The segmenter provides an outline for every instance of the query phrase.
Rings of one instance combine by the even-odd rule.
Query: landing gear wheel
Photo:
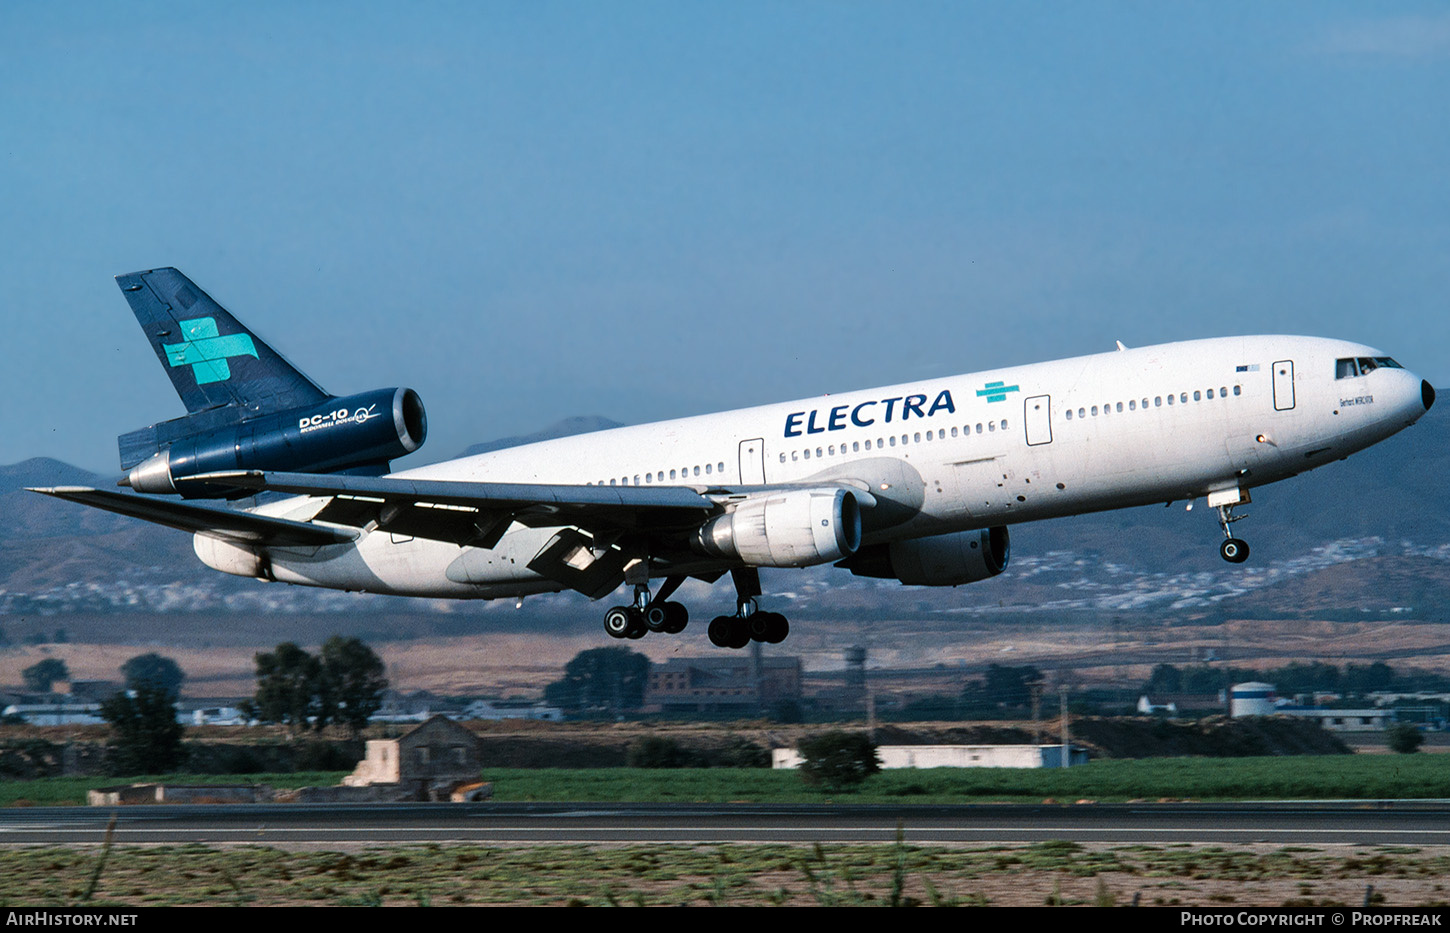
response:
[[[724,616],[716,616],[709,624],[707,631],[708,638],[713,645],[720,648],[730,647],[730,636],[729,631],[733,618]]]
[[[750,635],[753,640],[770,644],[778,644],[784,640],[790,630],[786,617],[779,613],[764,611],[754,613],[746,620],[749,626]]]
[[[673,634],[677,634],[685,629],[688,622],[688,611],[683,604],[675,602],[652,602],[643,611],[644,622],[649,631]]]
[[[1220,552],[1223,559],[1231,563],[1243,563],[1248,559],[1250,551],[1249,545],[1244,540],[1233,538],[1228,538],[1220,545]]]
[[[620,638],[638,639],[644,636],[648,630],[643,612],[633,607],[613,607],[606,612],[604,618],[604,629],[611,637]]]
[[[667,632],[669,619],[668,604],[658,603],[650,603],[643,611],[645,625],[650,632]]]
[[[750,627],[747,619],[736,617],[727,617],[727,640],[725,647],[738,650],[747,646],[751,639]]]
[[[627,638],[632,626],[632,613],[630,607],[613,607],[605,613],[603,623],[606,633],[614,638]]]
[[[785,616],[778,613],[770,612],[764,614],[768,617],[765,625],[763,641],[769,644],[778,644],[784,641],[789,633],[789,623]]]
[[[688,610],[683,604],[676,602],[666,602],[664,606],[666,615],[663,631],[669,634],[677,634],[685,630],[688,623]]]

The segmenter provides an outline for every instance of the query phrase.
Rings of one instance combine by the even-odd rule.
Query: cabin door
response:
[[[1050,413],[1050,395],[1039,395],[1025,399],[1024,421],[1026,434],[1026,443],[1030,446],[1049,444],[1052,440]]]
[[[764,454],[764,443],[762,438],[741,441],[739,445],[739,456],[740,482],[744,485],[765,485]]]
[[[1295,403],[1293,361],[1288,360],[1274,362],[1273,367],[1273,382],[1274,406],[1276,411],[1284,411],[1294,409]]]

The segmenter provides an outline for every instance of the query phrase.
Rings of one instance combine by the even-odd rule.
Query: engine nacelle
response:
[[[929,586],[951,586],[981,581],[1001,573],[1008,565],[1010,550],[1007,527],[999,527],[912,539],[870,546],[837,565],[861,576],[899,580],[903,584]]]
[[[128,474],[129,486],[142,493],[181,493],[190,498],[228,496],[233,490],[191,484],[179,491],[176,480],[217,471],[252,470],[327,472],[374,466],[385,468],[389,460],[417,450],[427,437],[426,413],[418,393],[408,388],[377,389],[347,398],[333,398],[319,405],[261,416],[211,431],[185,436],[133,467]]]
[[[854,494],[841,488],[791,490],[751,496],[736,504],[732,510],[705,523],[695,534],[694,544],[700,550],[712,556],[738,560],[754,566],[803,567],[839,560],[856,552],[861,540],[861,510]]]

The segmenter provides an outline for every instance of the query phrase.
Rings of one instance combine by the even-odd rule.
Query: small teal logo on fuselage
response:
[[[246,334],[220,336],[214,318],[204,317],[178,322],[185,339],[181,344],[163,344],[170,367],[190,365],[199,385],[225,381],[231,376],[227,358],[245,356],[258,357],[252,338]]]
[[[983,389],[976,390],[976,396],[985,397],[987,402],[992,403],[1005,401],[1007,392],[1019,392],[1019,386],[1015,385],[1008,386],[1002,381],[987,383]]]

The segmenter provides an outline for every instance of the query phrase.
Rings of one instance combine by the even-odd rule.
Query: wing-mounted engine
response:
[[[386,472],[390,461],[420,448],[426,438],[427,420],[422,401],[413,389],[387,388],[284,411],[264,414],[213,427],[206,423],[204,411],[121,437],[123,468],[130,468],[125,482],[141,493],[181,493],[188,498],[217,498],[251,493],[247,491],[191,483],[178,488],[177,480],[205,473],[236,470],[260,470],[298,472]],[[127,463],[127,451],[147,448],[155,452],[138,462]],[[187,427],[203,429],[186,434]]]
[[[860,576],[900,580],[903,584],[929,586],[951,586],[981,581],[1001,573],[1006,568],[1009,558],[1009,535],[1006,527],[999,526],[988,529],[925,537],[869,546],[835,565]]]
[[[861,542],[861,507],[854,492],[840,487],[794,489],[753,495],[738,502],[728,511],[707,521],[695,534],[693,544],[699,550],[712,556],[742,561],[753,566],[784,567],[804,567],[839,560],[855,553]]]

